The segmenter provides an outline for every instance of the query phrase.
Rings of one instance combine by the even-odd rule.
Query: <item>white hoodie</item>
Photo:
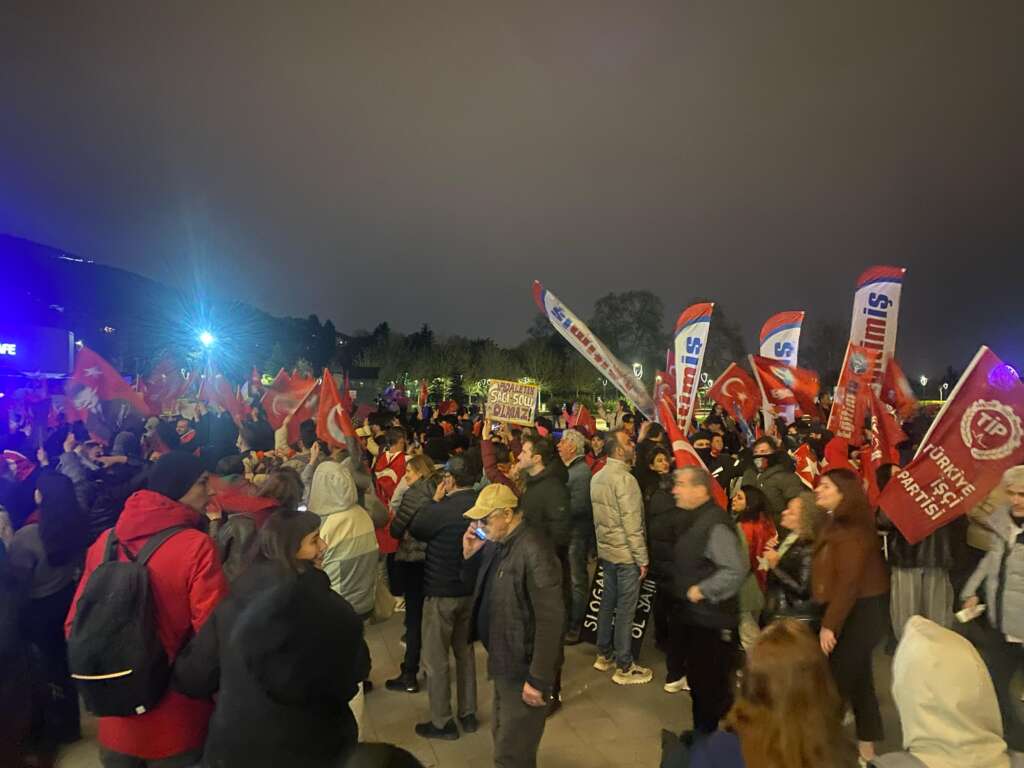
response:
[[[893,662],[893,694],[901,719],[905,752],[886,755],[874,761],[879,768],[897,768],[922,764],[928,768],[1010,768],[1011,762],[1003,736],[1002,722],[994,688],[987,668],[971,643],[959,635],[919,616],[913,616],[907,624]]]

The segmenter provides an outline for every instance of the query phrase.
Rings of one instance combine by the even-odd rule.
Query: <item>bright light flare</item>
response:
[[[208,348],[214,345],[216,341],[216,337],[208,330],[200,331],[198,338],[200,342],[204,347]]]

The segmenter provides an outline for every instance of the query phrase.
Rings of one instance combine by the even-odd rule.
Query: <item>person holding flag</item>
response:
[[[741,484],[756,487],[764,494],[768,511],[774,523],[779,524],[782,514],[790,500],[799,496],[805,489],[797,474],[792,470],[784,452],[779,449],[774,438],[764,436],[755,441],[753,448],[753,467],[746,470],[743,476]]]

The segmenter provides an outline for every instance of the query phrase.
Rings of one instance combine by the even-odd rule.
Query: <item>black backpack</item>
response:
[[[71,674],[88,710],[100,717],[141,715],[158,704],[166,692],[170,676],[170,665],[159,637],[146,563],[160,546],[185,527],[172,527],[152,535],[136,556],[122,546],[129,560],[119,562],[117,551],[119,544],[115,531],[111,528],[106,544],[104,559],[92,573],[78,601],[68,645],[68,657]]]

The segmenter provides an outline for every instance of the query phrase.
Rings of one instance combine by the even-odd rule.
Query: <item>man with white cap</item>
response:
[[[473,600],[473,633],[488,650],[488,675],[494,684],[493,729],[496,767],[503,768],[531,768],[536,765],[537,752],[544,729],[548,704],[551,699],[562,650],[562,635],[565,612],[561,582],[561,566],[550,541],[523,519],[515,494],[505,485],[493,484],[484,488],[465,516],[471,520],[462,541],[467,575],[477,574]]]

